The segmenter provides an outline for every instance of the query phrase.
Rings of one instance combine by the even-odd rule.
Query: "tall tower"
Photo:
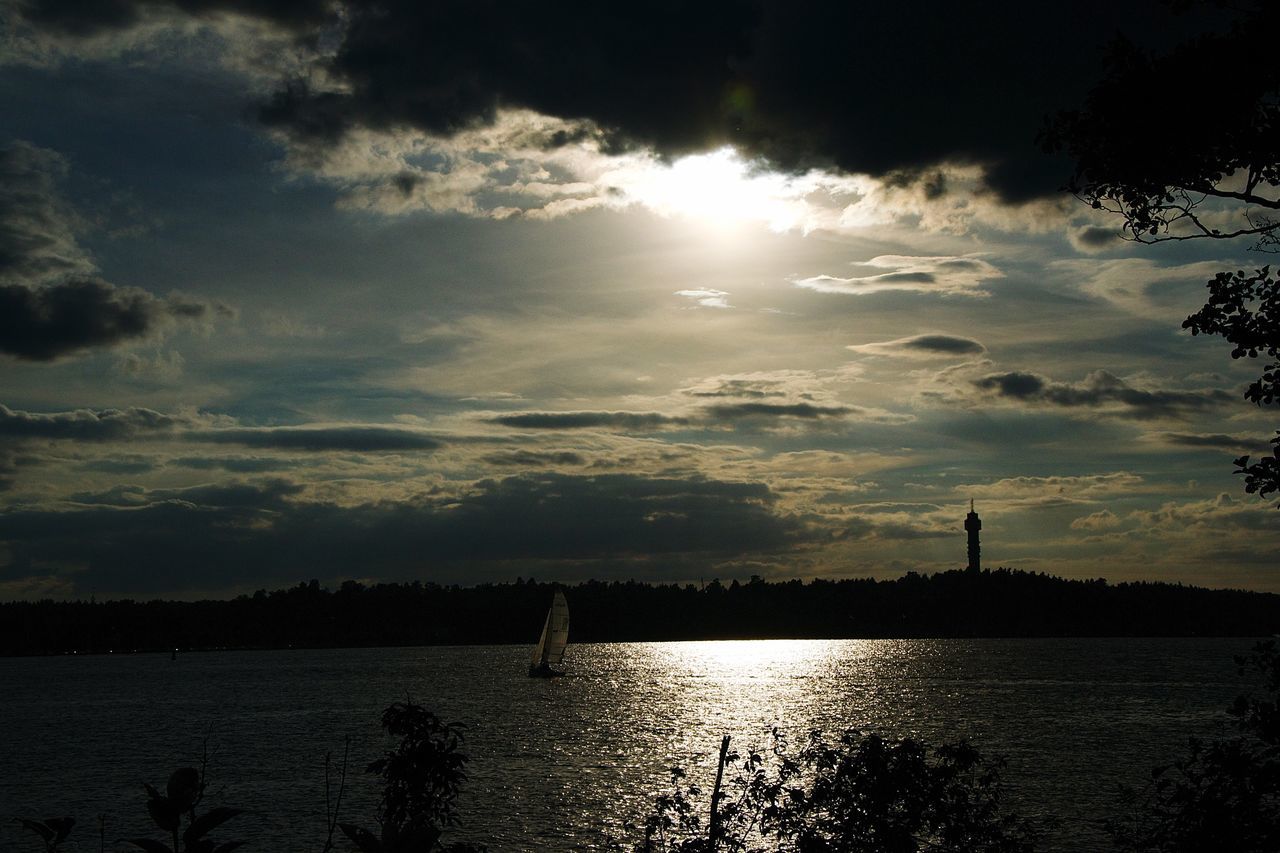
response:
[[[968,535],[968,571],[975,573],[980,572],[980,543],[979,532],[982,526],[980,518],[974,509],[973,501],[971,498],[971,508],[965,519],[964,527]]]

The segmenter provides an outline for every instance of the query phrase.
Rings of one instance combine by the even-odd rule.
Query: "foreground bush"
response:
[[[1125,791],[1130,808],[1126,815],[1107,824],[1118,849],[1127,853],[1205,853],[1212,850],[1234,853],[1275,853],[1280,850],[1280,656],[1274,641],[1257,645],[1248,657],[1236,659],[1241,674],[1260,677],[1261,696],[1240,695],[1228,711],[1235,718],[1238,736],[1212,741],[1190,739],[1186,754],[1171,764],[1153,768],[1151,785],[1143,792]]]
[[[834,744],[815,732],[798,751],[788,751],[785,738],[775,730],[773,745],[768,755],[753,750],[744,756],[727,751],[728,738],[722,746],[716,786],[705,803],[697,786],[684,786],[684,771],[673,768],[673,791],[657,798],[653,810],[636,829],[643,837],[628,848],[615,843],[614,849],[646,853],[713,853],[718,850],[751,853],[915,853],[928,850],[943,853],[1028,853],[1034,850],[1038,834],[1028,821],[1002,810],[998,762],[985,760],[966,741],[932,748],[912,738],[890,739],[849,729]],[[721,776],[727,767],[731,775],[726,782]]]

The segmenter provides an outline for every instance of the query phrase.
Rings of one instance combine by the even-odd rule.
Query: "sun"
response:
[[[625,193],[627,199],[664,216],[684,218],[718,230],[735,231],[748,224],[762,224],[777,233],[799,228],[806,229],[812,209],[806,197],[814,188],[810,177],[781,175],[745,159],[733,147],[724,147],[707,153],[686,156],[669,163],[651,159],[617,171],[609,177],[609,182]]]

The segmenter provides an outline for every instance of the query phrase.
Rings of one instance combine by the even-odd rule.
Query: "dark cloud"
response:
[[[66,161],[56,152],[16,140],[0,149],[0,282],[13,281],[32,283],[67,274],[92,272],[93,267],[85,252],[78,246],[75,234],[76,215],[60,196],[57,185],[67,171]]]
[[[788,396],[783,382],[779,380],[741,379],[722,379],[707,387],[699,387],[687,389],[683,392],[689,396],[706,398],[729,397],[762,399]]]
[[[711,418],[718,420],[733,420],[759,418],[796,418],[809,420],[832,417],[842,417],[858,411],[850,407],[840,406],[822,406],[809,403],[747,403],[723,404],[708,406],[705,410]]]
[[[524,429],[546,429],[551,430],[593,428],[605,428],[629,430],[650,430],[668,426],[676,426],[688,423],[687,419],[654,412],[577,411],[573,412],[527,412],[496,416],[490,419],[491,423]]]
[[[188,432],[186,438],[194,441],[292,450],[365,452],[433,450],[442,446],[439,440],[419,431],[405,428],[369,426],[342,426],[338,427],[291,427],[227,428]]]
[[[83,35],[135,25],[150,11],[167,5],[198,16],[227,11],[258,15],[318,44],[337,23],[340,42],[323,69],[283,85],[260,110],[261,119],[303,141],[328,145],[353,128],[415,128],[441,135],[491,122],[501,108],[528,108],[561,118],[587,120],[600,129],[609,150],[642,143],[670,156],[727,143],[793,171],[821,165],[918,185],[933,198],[948,191],[935,166],[945,162],[983,165],[989,185],[1008,201],[1055,193],[1071,173],[1070,164],[1042,154],[1034,141],[1046,115],[1077,105],[1102,70],[1101,47],[1119,31],[1145,45],[1166,45],[1208,27],[1212,10],[1177,16],[1154,0],[1091,1],[1033,6],[1009,2],[975,8],[960,3],[894,4],[821,3],[802,6],[767,0],[656,0],[645,4],[596,3],[583,0],[538,4],[491,0],[353,0],[332,4],[341,12],[328,19],[326,0],[30,0],[20,6],[31,23],[66,34]],[[548,146],[567,143],[582,134],[564,133],[544,141]],[[317,88],[310,80],[333,80],[332,88]]]
[[[1119,28],[1142,40],[1160,41],[1170,15],[1152,3],[1000,4],[978,12],[964,4],[794,4],[716,0],[692,4],[667,0],[644,4],[462,2],[420,3],[415,0],[388,0],[375,4],[350,4],[350,27],[327,71],[347,88],[320,92],[299,81],[281,89],[261,113],[264,121],[310,140],[331,141],[352,127],[415,127],[437,134],[491,121],[500,107],[525,107],[568,119],[588,119],[605,130],[612,145],[643,143],[671,155],[729,142],[791,170],[820,164],[919,184],[935,196],[947,190],[932,167],[943,162],[982,163],[990,186],[1010,201],[1056,192],[1071,172],[1068,165],[1040,154],[1034,140],[1045,115],[1079,102],[1088,83],[1101,75],[1100,48]]]
[[[985,351],[985,347],[977,341],[969,338],[939,334],[926,334],[904,339],[900,343],[904,349],[953,354],[977,354]]]
[[[541,467],[549,465],[568,465],[577,466],[584,465],[586,461],[580,454],[569,451],[543,451],[516,450],[497,452],[484,456],[483,460],[491,465],[504,466],[533,467]]]
[[[193,15],[211,15],[228,12],[239,12],[264,18],[292,28],[321,23],[331,14],[333,4],[327,0],[173,0],[168,4],[154,0],[25,0],[19,0],[19,6],[27,19],[46,28],[72,36],[90,36],[106,30],[121,29],[140,23],[150,11],[168,5]]]
[[[100,459],[88,461],[77,466],[79,470],[90,471],[112,474],[141,474],[150,472],[162,467],[157,461],[144,457],[133,455],[132,456],[110,459]]]
[[[0,437],[15,439],[42,439],[99,442],[129,439],[141,433],[165,433],[190,424],[187,419],[142,408],[91,410],[87,409],[47,414],[12,410],[0,403]]]
[[[169,460],[168,464],[198,470],[222,470],[238,473],[256,473],[283,470],[298,467],[298,463],[294,460],[265,457],[179,457]]]
[[[147,489],[139,485],[122,484],[103,491],[74,493],[68,496],[69,501],[82,504],[124,507],[134,507],[152,505],[175,501],[201,509],[242,508],[277,509],[281,507],[285,499],[303,492],[303,486],[284,480],[277,479],[253,484],[235,482],[223,484],[213,484],[177,489]]]
[[[986,352],[985,346],[976,340],[966,337],[944,334],[922,334],[894,340],[850,346],[850,350],[876,355],[939,356],[977,355]]]
[[[508,575],[512,565],[541,565],[540,561],[593,560],[620,568],[658,556],[707,560],[786,551],[805,544],[811,535],[804,523],[773,510],[774,497],[765,485],[693,479],[656,479],[630,475],[588,477],[547,474],[483,481],[457,500],[380,502],[347,506],[301,499],[298,487],[284,481],[148,491],[133,486],[79,496],[82,507],[66,510],[15,510],[0,516],[1,579],[41,576],[49,565],[78,565],[74,583],[83,588],[128,592],[224,589],[302,577],[349,578],[357,566],[362,575],[392,579],[442,576],[453,580]]]
[[[1077,249],[1088,252],[1093,252],[1114,246],[1120,241],[1120,234],[1116,228],[1099,226],[1084,226],[1071,233],[1070,240]]]
[[[1164,432],[1155,436],[1167,443],[1185,447],[1202,448],[1235,453],[1244,452],[1252,453],[1269,452],[1271,448],[1263,441],[1256,438],[1244,437],[1227,434],[1211,434]]]
[[[1230,393],[1217,389],[1191,391],[1171,390],[1149,390],[1136,388],[1105,370],[1096,370],[1088,375],[1081,384],[1055,382],[1034,374],[1015,371],[989,375],[973,381],[976,387],[1001,397],[1031,403],[1049,404],[1068,408],[1093,407],[1115,404],[1122,406],[1124,416],[1139,419],[1166,417],[1181,417],[1193,412],[1211,409],[1235,399]]]
[[[207,321],[216,315],[230,313],[225,308],[183,296],[160,299],[141,289],[117,287],[96,277],[77,277],[55,284],[36,287],[0,284],[0,352],[30,361],[50,361],[94,347],[108,346],[151,337],[166,329],[175,321]]]
[[[1014,371],[998,374],[992,374],[975,381],[975,385],[980,389],[997,392],[1001,396],[1023,400],[1035,398],[1041,395],[1046,385],[1046,381],[1037,375]]]
[[[230,308],[176,293],[162,299],[140,289],[116,286],[93,274],[94,266],[76,240],[77,215],[59,194],[57,184],[66,173],[66,163],[58,153],[17,141],[0,150],[0,352],[25,360],[48,361],[94,348],[154,337],[177,322],[207,323],[216,315],[231,315]]]

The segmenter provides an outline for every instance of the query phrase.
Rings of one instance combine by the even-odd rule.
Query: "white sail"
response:
[[[541,660],[549,666],[559,665],[563,658],[568,639],[569,613],[566,600],[562,592],[556,590],[539,645],[542,651]]]
[[[540,636],[534,648],[531,661],[531,665],[534,667],[542,666],[545,662],[544,656],[550,627],[552,618],[552,611],[549,610]]]

